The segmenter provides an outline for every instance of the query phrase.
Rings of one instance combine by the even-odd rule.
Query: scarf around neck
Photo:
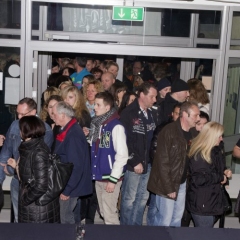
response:
[[[117,111],[114,108],[112,109],[106,113],[102,115],[93,117],[92,121],[91,122],[90,128],[89,139],[92,142],[96,142],[99,137],[100,133],[99,134],[101,126],[107,119],[108,119]]]

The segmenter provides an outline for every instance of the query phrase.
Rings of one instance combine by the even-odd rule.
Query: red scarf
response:
[[[56,139],[61,142],[63,142],[65,138],[67,133],[72,126],[72,125],[76,123],[78,121],[74,118],[72,118],[68,124],[65,130],[60,133],[56,136]]]

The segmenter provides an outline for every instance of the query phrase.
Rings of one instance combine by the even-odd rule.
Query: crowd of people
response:
[[[232,173],[226,166],[222,141],[223,127],[220,123],[210,121],[210,103],[208,94],[200,79],[191,79],[186,82],[180,79],[177,71],[171,72],[172,67],[170,61],[155,63],[145,63],[139,60],[124,65],[124,76],[122,80],[117,79],[119,67],[117,63],[111,60],[101,61],[92,58],[76,57],[75,59],[59,58],[53,60],[52,73],[48,79],[48,88],[42,93],[41,111],[37,117],[37,105],[33,99],[25,98],[19,101],[16,111],[18,119],[12,123],[5,137],[0,135],[2,149],[0,155],[0,185],[4,180],[6,175],[13,175],[11,183],[11,199],[14,211],[15,222],[51,223],[78,223],[85,219],[86,224],[92,224],[97,210],[105,224],[142,225],[144,211],[148,205],[147,226],[182,226],[184,213],[194,220],[195,227],[213,227],[216,218],[224,213],[222,189],[226,184]],[[74,163],[73,171],[67,184],[58,198],[43,206],[38,204],[38,199],[46,192],[48,183],[48,162],[50,153],[58,154],[63,163]],[[238,146],[235,151],[235,155],[240,156]]]

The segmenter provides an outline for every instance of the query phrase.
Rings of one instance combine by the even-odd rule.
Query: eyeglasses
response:
[[[22,117],[27,115],[28,114],[35,109],[32,109],[26,113],[20,113],[16,111],[17,116],[22,116]]]

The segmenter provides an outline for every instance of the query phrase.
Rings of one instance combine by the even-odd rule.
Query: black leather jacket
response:
[[[223,214],[223,193],[221,187],[222,187],[221,183],[224,179],[225,161],[221,147],[214,147],[211,152],[211,156],[212,164],[207,163],[199,154],[194,160],[194,157],[190,158],[189,167],[189,184],[187,192],[186,203],[186,208],[191,212],[200,215],[219,215]]]
[[[25,142],[22,142],[19,147],[20,158],[19,163],[20,190],[19,195],[19,222],[45,223],[49,223],[60,222],[59,209],[59,198],[50,203],[44,206],[37,206],[34,202],[39,198],[46,192],[48,185],[48,156],[50,152],[49,148],[44,142],[44,138],[36,138]],[[34,178],[34,184],[28,185],[28,180]]]

